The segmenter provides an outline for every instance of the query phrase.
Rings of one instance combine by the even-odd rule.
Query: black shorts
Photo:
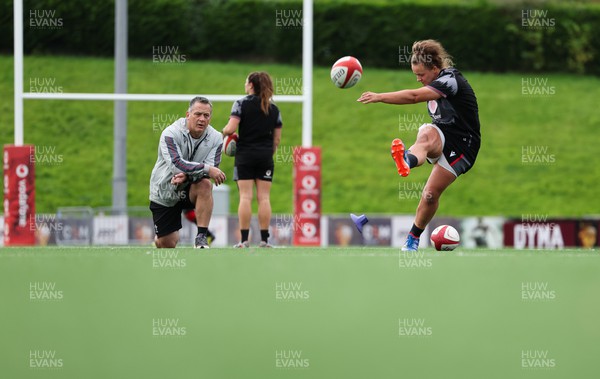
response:
[[[242,180],[252,180],[257,179],[272,182],[274,171],[274,163],[272,154],[268,154],[239,156],[236,154],[233,177],[233,181]]]
[[[463,141],[462,138],[452,138],[452,136],[444,134],[438,126],[431,124],[425,124],[421,127],[428,126],[433,126],[438,132],[442,140],[443,146],[443,151],[442,156],[435,158],[426,158],[431,163],[437,163],[444,168],[451,172],[456,176],[463,174],[470,170],[473,166],[479,150],[480,142],[468,141]]]
[[[186,190],[184,199],[180,201],[172,207],[168,207],[151,201],[149,207],[152,212],[155,232],[158,237],[162,237],[176,231],[180,230],[182,227],[181,218],[182,220],[182,210],[187,209],[192,209],[195,208],[189,198],[189,194]]]

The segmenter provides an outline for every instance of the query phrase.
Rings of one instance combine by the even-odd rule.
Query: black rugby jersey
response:
[[[439,76],[427,86],[442,96],[439,99],[427,102],[428,112],[432,119],[432,123],[439,127],[447,138],[458,141],[477,152],[479,148],[481,139],[477,100],[473,89],[464,77],[457,69],[450,67],[440,71]]]
[[[280,112],[276,104],[270,103],[269,114],[265,115],[261,110],[260,97],[255,95],[249,95],[233,103],[231,116],[240,119],[238,131],[239,138],[236,155],[242,155],[246,153],[261,152],[268,152],[273,153],[273,129],[282,127],[282,121]]]

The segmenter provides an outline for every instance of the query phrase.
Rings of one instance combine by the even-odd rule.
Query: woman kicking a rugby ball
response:
[[[422,125],[419,129],[416,141],[407,151],[401,139],[393,139],[391,153],[400,175],[404,177],[408,176],[412,168],[422,165],[426,160],[433,164],[433,168],[425,186],[417,210],[413,225],[402,250],[409,251],[418,251],[420,236],[427,225],[432,219],[439,205],[439,199],[444,190],[460,175],[467,172],[474,164],[481,144],[480,125],[479,121],[477,99],[471,86],[459,71],[453,67],[451,57],[439,42],[434,40],[416,41],[412,47],[411,68],[422,88],[383,93],[365,92],[356,100],[365,104],[380,102],[390,104],[412,104],[422,102],[427,102],[428,111],[433,123]]]

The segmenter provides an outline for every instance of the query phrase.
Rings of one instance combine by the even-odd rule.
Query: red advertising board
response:
[[[35,149],[33,145],[16,146],[10,145],[5,145],[4,150],[4,246],[27,245],[34,245],[35,243],[35,172],[34,167],[35,153]]]
[[[504,246],[519,249],[561,249],[567,247],[576,247],[578,244],[576,240],[576,222],[573,220],[547,220],[543,221],[528,222],[516,221],[509,221],[504,224]]]
[[[303,148],[305,147],[296,147],[294,151],[294,227],[293,244],[299,246],[321,246],[321,230],[320,226],[321,214],[321,152],[319,147]]]

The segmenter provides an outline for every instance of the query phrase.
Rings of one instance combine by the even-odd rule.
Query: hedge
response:
[[[482,2],[475,5],[363,4],[317,1],[314,7],[314,58],[317,65],[329,65],[342,55],[356,55],[365,65],[392,68],[406,63],[406,51],[415,40],[433,38],[440,40],[456,58],[457,66],[463,69],[483,71],[551,71],[600,75],[600,66],[595,62],[600,52],[600,7],[593,5],[493,5]],[[153,48],[169,46],[192,60],[256,60],[300,64],[302,46],[301,1],[149,0],[129,0],[129,56],[147,58],[153,57]],[[66,2],[59,0],[25,0],[25,53],[109,56],[114,55],[114,1],[89,2],[83,7],[80,2]],[[0,52],[12,52],[12,0],[0,0]],[[62,26],[57,28],[36,28],[29,24],[53,18],[62,20]],[[31,10],[53,10],[53,16],[41,17]]]

